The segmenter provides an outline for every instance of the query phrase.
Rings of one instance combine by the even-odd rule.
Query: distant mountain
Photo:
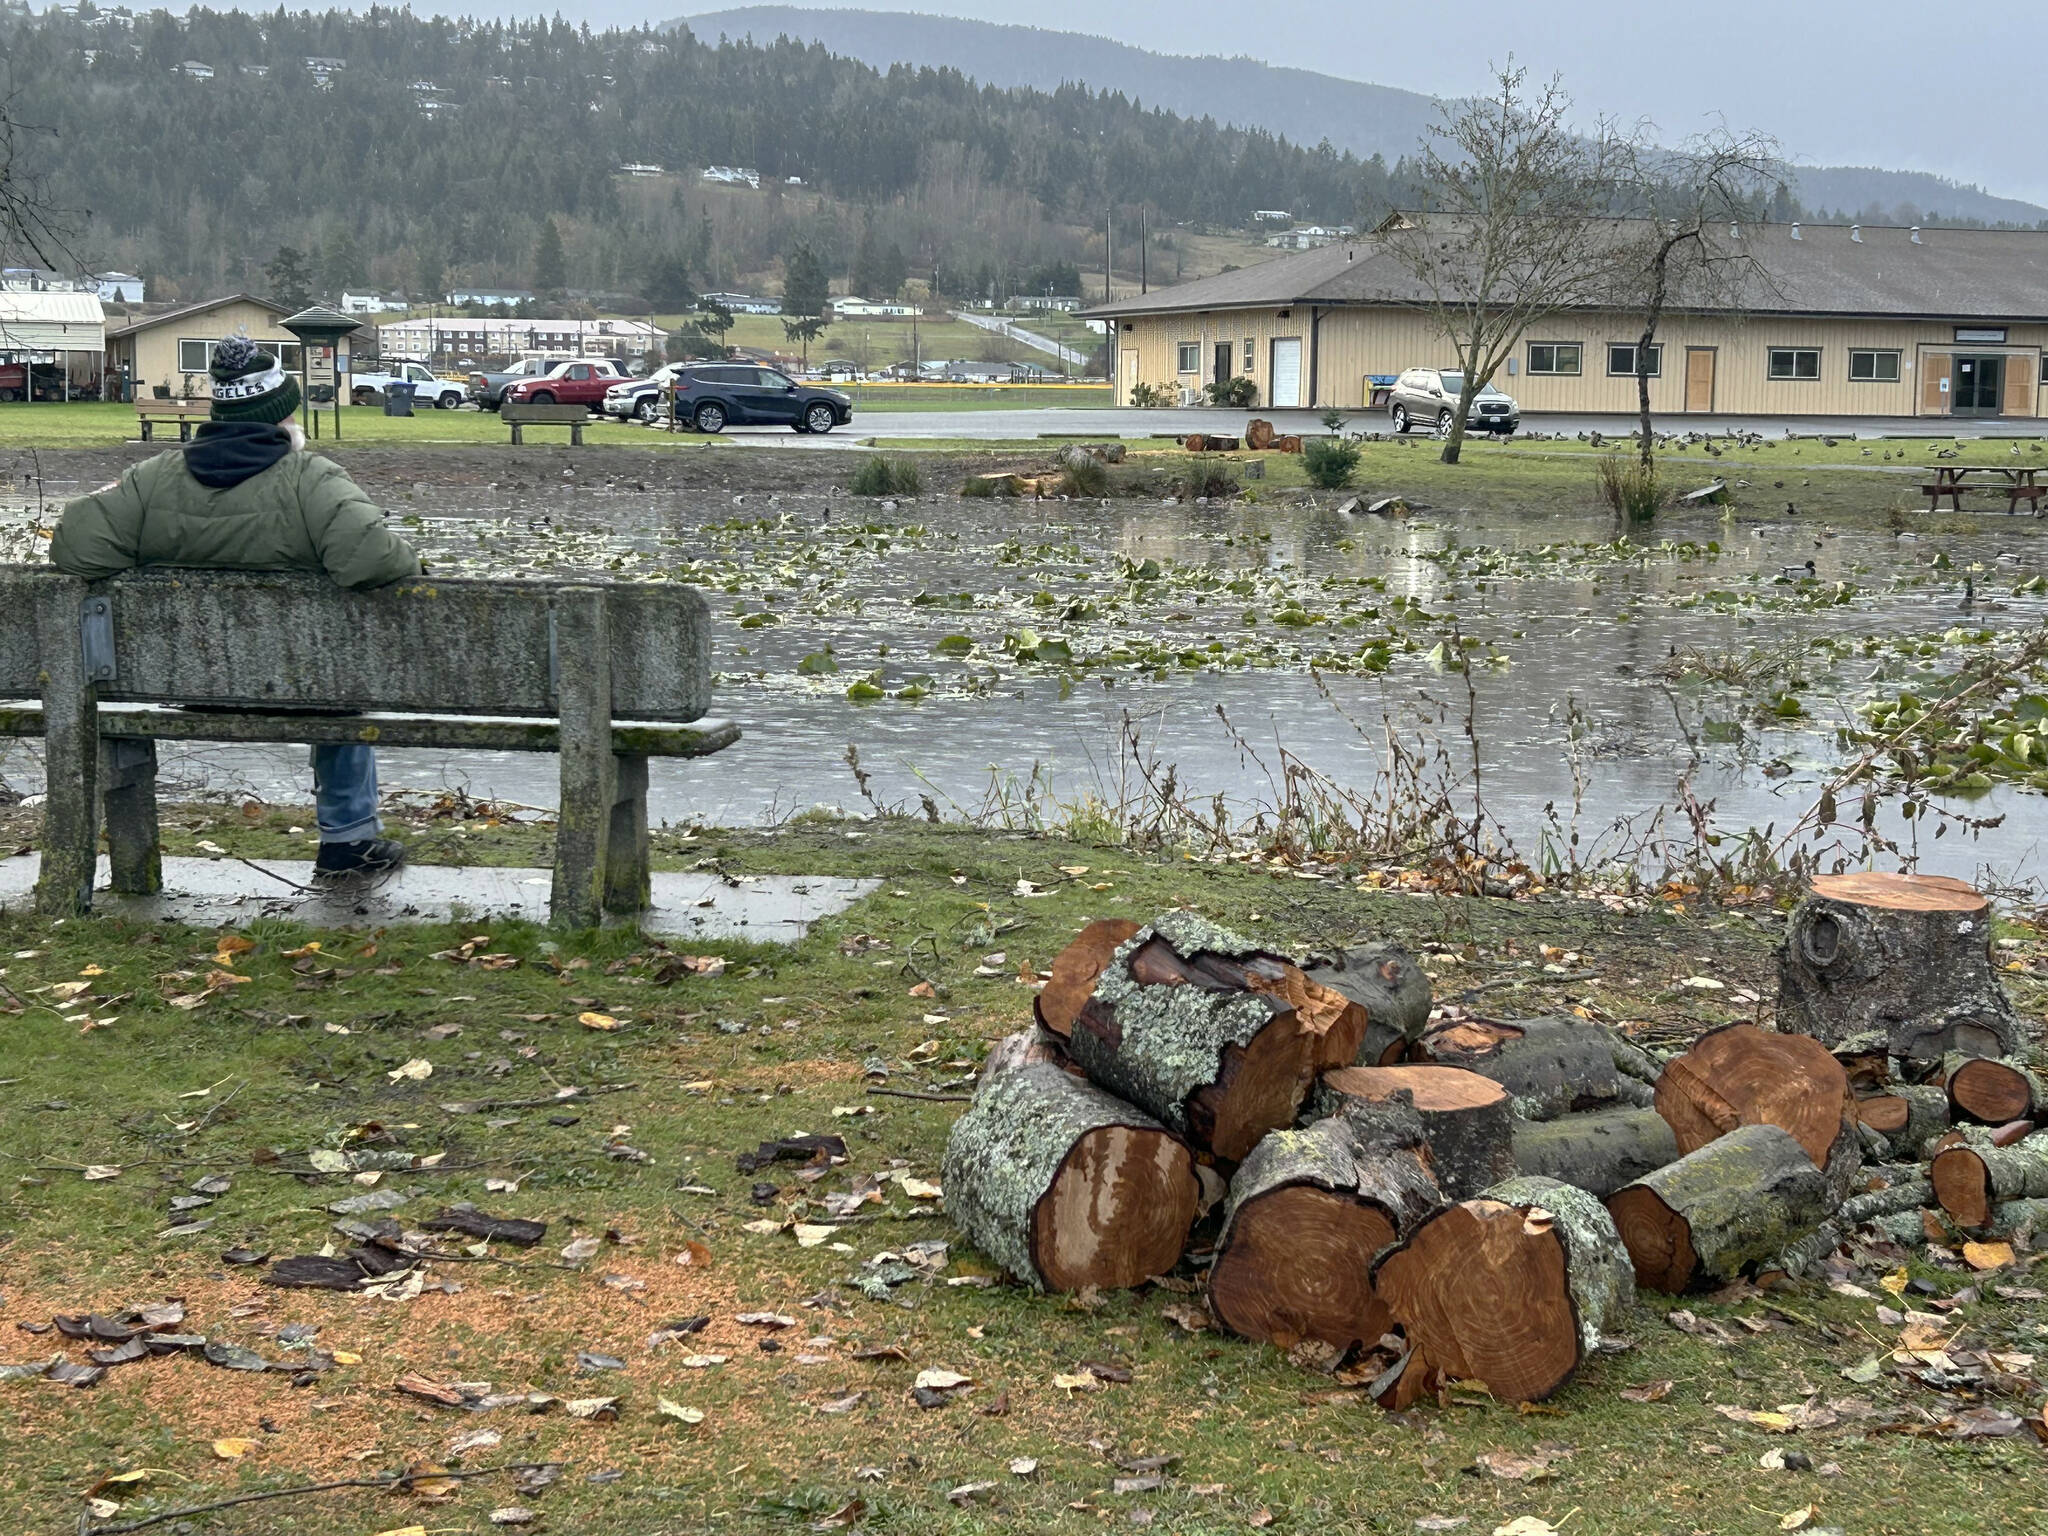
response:
[[[699,39],[713,43],[720,35],[769,42],[780,36],[811,42],[884,71],[896,63],[957,69],[980,83],[1052,90],[1069,81],[1114,91],[1183,116],[1272,131],[1309,147],[1327,139],[1335,148],[1394,162],[1411,153],[1436,115],[1436,101],[1425,94],[1239,58],[1171,56],[1088,35],[911,13],[757,5],[703,13],[681,20]],[[2031,224],[2048,218],[2048,209],[1926,173],[1850,167],[1800,167],[1794,192],[1807,208],[1890,218],[1902,208],[1922,217]]]
[[[1085,83],[1183,116],[1269,130],[1308,147],[1327,139],[1336,147],[1393,161],[1412,152],[1436,113],[1436,101],[1425,94],[1270,65],[1248,58],[1170,56],[1083,34],[911,13],[758,5],[705,13],[680,20],[702,41],[715,42],[720,35],[769,42],[780,36],[819,44],[885,72],[893,63],[953,68],[984,84],[1054,90],[1064,83]]]

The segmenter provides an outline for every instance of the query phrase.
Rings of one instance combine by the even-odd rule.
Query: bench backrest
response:
[[[211,410],[211,400],[181,400],[145,398],[134,402],[139,415],[164,415],[179,416],[196,414],[209,415]]]
[[[318,574],[149,568],[91,584],[44,567],[0,566],[0,609],[15,617],[0,628],[0,697],[27,698],[40,692],[41,612],[56,613],[52,629],[84,647],[86,666],[105,700],[267,707],[280,705],[545,717],[557,714],[561,670],[592,665],[558,640],[557,610],[574,603],[580,615],[563,632],[586,635],[588,604],[597,603],[608,644],[613,718],[686,722],[703,716],[710,702],[709,618],[699,593],[677,585],[420,578],[367,592],[346,591]]]
[[[506,402],[501,408],[501,419],[509,423],[515,422],[523,424],[572,423],[584,420],[589,414],[588,407],[579,404]]]

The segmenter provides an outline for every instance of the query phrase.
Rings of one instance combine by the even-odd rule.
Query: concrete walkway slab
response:
[[[415,865],[382,882],[311,886],[307,861],[166,858],[163,893],[149,897],[118,896],[101,886],[94,897],[96,912],[206,927],[243,925],[260,918],[286,918],[318,927],[362,927],[510,917],[546,923],[550,873],[542,868]],[[652,936],[790,944],[802,939],[811,923],[844,911],[879,885],[879,881],[836,877],[750,876],[731,881],[710,874],[657,872],[652,877],[653,907],[641,915],[640,928]],[[28,905],[37,875],[39,855],[0,859],[0,911]],[[107,860],[102,858],[97,879],[108,878]]]

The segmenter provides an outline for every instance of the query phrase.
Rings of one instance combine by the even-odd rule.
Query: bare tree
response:
[[[0,259],[25,261],[48,267],[76,263],[71,250],[73,211],[58,206],[46,175],[34,169],[29,153],[30,142],[37,136],[54,136],[54,130],[23,122],[16,109],[13,91],[0,92]]]
[[[1526,333],[1557,312],[1611,298],[1616,247],[1608,214],[1639,158],[1637,142],[1603,120],[1589,133],[1575,132],[1566,123],[1571,101],[1556,78],[1532,92],[1525,71],[1510,60],[1497,73],[1493,94],[1444,108],[1444,120],[1430,129],[1418,165],[1418,181],[1432,189],[1429,206],[1391,231],[1389,245],[1415,279],[1433,320],[1454,350],[1463,380],[1441,456],[1445,464],[1458,462],[1472,400],[1506,362]]]
[[[1616,306],[1642,316],[1635,359],[1640,435],[1639,460],[1647,469],[1653,461],[1653,436],[1650,395],[1651,359],[1661,321],[1669,307],[1737,313],[1778,290],[1772,276],[1740,231],[1741,223],[1758,221],[1786,185],[1778,142],[1759,133],[1738,135],[1719,129],[1690,139],[1676,150],[1645,153],[1633,174],[1635,209],[1645,220],[1614,266]]]

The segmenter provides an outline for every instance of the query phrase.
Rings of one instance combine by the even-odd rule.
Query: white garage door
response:
[[[1272,341],[1272,385],[1269,404],[1274,408],[1298,408],[1302,405],[1301,386],[1302,343],[1300,338],[1277,338]]]

